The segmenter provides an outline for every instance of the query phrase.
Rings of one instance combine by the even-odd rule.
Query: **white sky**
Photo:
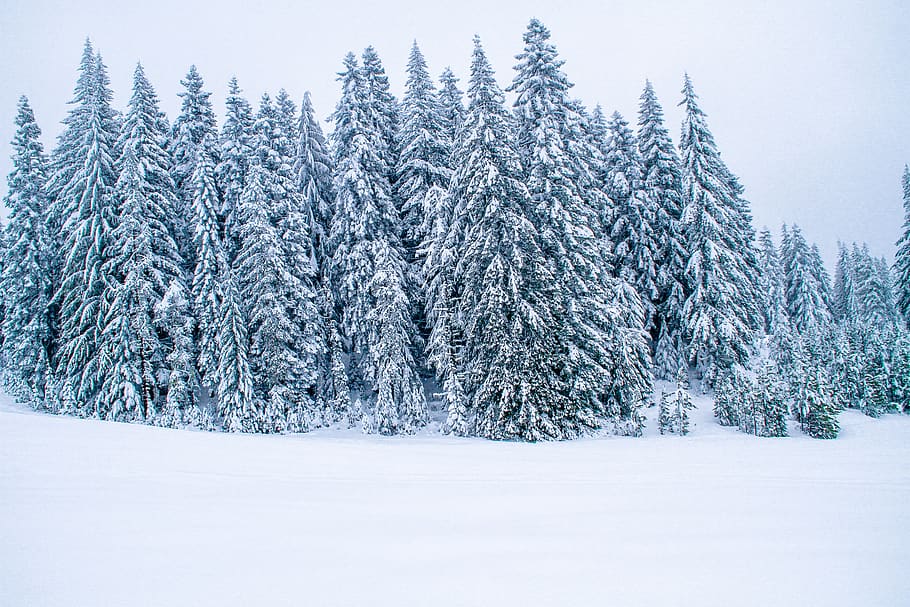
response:
[[[126,107],[135,62],[141,59],[171,120],[179,108],[179,82],[192,62],[200,69],[220,116],[228,79],[235,74],[254,105],[263,92],[286,88],[297,102],[310,89],[318,115],[328,118],[340,93],[335,77],[345,53],[373,43],[383,60],[395,93],[400,96],[405,82],[404,69],[411,41],[417,39],[435,76],[449,64],[465,85],[473,35],[480,34],[502,86],[509,84],[527,20],[534,15],[549,27],[578,97],[591,107],[599,101],[608,113],[617,108],[634,125],[643,80],[650,77],[666,112],[671,135],[678,141],[680,114],[677,108],[684,70],[690,73],[725,161],[740,177],[753,208],[756,226],[769,225],[776,234],[782,221],[799,223],[810,240],[817,241],[831,268],[838,239],[868,241],[874,254],[892,256],[902,220],[900,175],[910,156],[910,3],[905,0],[847,1],[696,2],[643,0],[506,0],[453,0],[443,3],[402,0],[284,1],[228,0],[206,3],[176,0],[142,2],[1,0],[0,17],[0,174],[7,175],[16,101],[21,93],[29,95],[50,152],[68,108],[84,38],[89,36],[108,64],[117,108]]]

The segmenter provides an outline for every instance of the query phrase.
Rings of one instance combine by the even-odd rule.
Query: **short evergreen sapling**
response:
[[[661,434],[670,433],[682,435],[688,434],[689,428],[689,421],[688,412],[695,408],[689,392],[688,373],[685,369],[681,368],[677,371],[676,382],[676,388],[674,392],[662,394],[659,408],[659,428]]]

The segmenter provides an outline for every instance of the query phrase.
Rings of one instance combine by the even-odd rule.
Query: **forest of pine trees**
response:
[[[237,432],[300,432],[336,424],[384,434],[411,434],[436,420],[445,434],[528,441],[574,438],[600,430],[639,436],[657,379],[676,383],[660,400],[660,433],[688,433],[689,383],[714,394],[717,422],[759,436],[787,436],[789,419],[813,438],[836,438],[838,411],[852,407],[872,416],[910,410],[910,168],[902,176],[905,221],[893,268],[860,243],[841,243],[833,279],[797,224],[756,233],[742,184],[722,159],[690,77],[685,75],[679,104],[685,111],[677,147],[672,141],[657,94],[646,80],[635,131],[623,115],[587,108],[572,96],[572,85],[547,28],[535,18],[528,25],[508,88],[502,89],[478,37],[464,86],[447,67],[436,82],[416,41],[410,51],[403,99],[394,98],[381,59],[371,46],[342,60],[332,132],[324,135],[308,93],[298,106],[283,89],[253,106],[232,78],[220,129],[206,83],[194,65],[184,78],[181,111],[170,124],[141,65],[135,68],[132,92],[122,113],[116,110],[102,56],[86,41],[68,116],[52,153],[45,153],[35,116],[25,96],[19,102],[0,253],[0,362],[5,390],[33,408],[85,417]]]

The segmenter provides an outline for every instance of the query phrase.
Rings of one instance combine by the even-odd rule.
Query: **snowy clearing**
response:
[[[889,416],[875,421],[852,411],[841,414],[842,436],[830,442],[806,438],[758,439],[713,424],[708,401],[700,399],[690,437],[655,437],[652,418],[645,438],[599,438],[548,444],[499,443],[428,435],[388,439],[339,431],[277,437],[202,433],[34,414],[7,403],[0,408],[0,603],[5,606],[84,605],[684,605],[901,605],[910,597],[910,467],[910,417]]]

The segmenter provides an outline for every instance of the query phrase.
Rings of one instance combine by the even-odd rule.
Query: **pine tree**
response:
[[[897,276],[896,284],[897,290],[897,307],[906,319],[910,319],[910,167],[905,166],[902,178],[903,202],[905,216],[902,235],[896,243],[897,249],[894,268]]]
[[[447,140],[451,142],[455,141],[458,129],[463,121],[465,110],[463,102],[463,93],[457,87],[458,80],[454,75],[451,69],[447,67],[440,76],[439,104]]]
[[[363,50],[361,74],[363,82],[365,99],[365,120],[378,137],[372,143],[377,146],[376,152],[384,164],[385,175],[394,188],[395,182],[395,168],[398,164],[399,151],[396,141],[400,121],[397,101],[390,91],[390,86],[382,63],[374,47],[370,46]]]
[[[406,264],[400,242],[400,220],[392,195],[390,160],[394,158],[390,133],[392,100],[375,54],[367,52],[362,70],[351,53],[345,59],[345,70],[340,76],[344,92],[334,115],[336,127],[333,135],[336,172],[335,184],[336,204],[332,227],[332,275],[342,311],[342,326],[350,345],[352,372],[361,391],[373,407],[375,419],[366,421],[365,430],[375,427],[382,433],[410,432],[427,421],[426,405],[412,352],[416,335],[407,288]]]
[[[754,330],[761,325],[760,311],[756,299],[757,272],[746,202],[740,198],[741,187],[722,161],[713,138],[707,126],[704,112],[699,108],[691,81],[687,74],[683,91],[686,114],[680,143],[683,171],[683,212],[684,238],[691,255],[686,268],[687,278],[691,291],[683,310],[684,325],[689,343],[688,358],[704,381],[710,385],[716,377],[736,364],[746,362]]]
[[[618,276],[635,287],[640,294],[645,311],[645,328],[649,330],[654,327],[655,304],[659,296],[656,259],[659,253],[659,246],[653,230],[657,217],[657,211],[651,200],[647,196],[643,181],[642,160],[638,150],[638,143],[627,122],[619,113],[615,111],[608,125],[609,136],[605,159],[606,165],[606,193],[615,205],[607,220],[610,238],[614,246],[614,264]]]
[[[774,335],[787,328],[789,324],[785,284],[785,278],[777,249],[773,242],[771,234],[768,228],[763,228],[759,234],[758,260],[761,271],[759,278],[759,292],[762,299],[762,307],[764,319],[764,332],[769,335]]]
[[[40,140],[41,133],[27,98],[23,95],[19,100],[15,122],[17,129],[13,141],[12,170],[7,179],[8,189],[4,204],[9,211],[9,220],[3,231],[3,244],[0,275],[0,297],[4,311],[0,332],[3,336],[0,357],[5,370],[4,383],[7,390],[18,399],[36,408],[45,406],[48,385],[51,381],[51,358],[54,327],[49,306],[52,295],[51,258],[55,253],[50,247],[51,236],[46,232],[49,202],[46,192],[48,161]]]
[[[54,172],[48,187],[54,196],[51,224],[60,225],[61,237],[56,247],[64,253],[57,290],[54,296],[60,326],[55,365],[65,412],[71,405],[82,415],[102,415],[95,397],[102,381],[98,347],[100,334],[107,314],[107,303],[104,299],[105,289],[109,281],[105,269],[109,256],[108,245],[116,211],[112,193],[116,178],[113,157],[113,147],[119,126],[116,113],[110,107],[111,93],[105,66],[87,40],[74,96],[74,107],[64,122],[66,126],[53,160]]]
[[[720,378],[715,386],[714,415],[721,426],[739,426],[742,409],[742,375],[737,367]]]
[[[174,215],[177,198],[169,172],[170,159],[162,144],[166,137],[161,127],[157,96],[139,64],[134,73],[133,92],[117,144],[119,155],[116,165],[119,176],[114,192],[117,215],[108,244],[108,255],[102,271],[108,278],[104,295],[107,307],[99,342],[102,381],[99,408],[113,419],[136,419],[153,420],[163,403],[159,395],[164,394],[167,387],[159,379],[168,375],[167,355],[172,347],[163,328],[156,324],[156,308],[170,288],[185,289],[182,264],[173,235],[165,220]],[[180,409],[192,403],[180,403]]]
[[[204,81],[193,64],[182,83],[186,90],[178,94],[182,99],[181,111],[172,127],[168,146],[174,162],[172,176],[177,190],[179,203],[173,221],[179,249],[183,258],[189,263],[193,263],[195,259],[193,228],[187,218],[193,218],[192,200],[197,188],[193,177],[201,157],[207,162],[216,167],[219,161],[217,145],[216,121],[210,98],[210,93],[204,90]]]
[[[832,439],[837,437],[840,429],[836,411],[827,381],[822,370],[816,367],[809,367],[805,371],[800,382],[798,396],[800,409],[805,412],[802,423],[803,429],[810,437],[822,439]]]
[[[236,77],[230,80],[226,106],[226,114],[219,141],[220,160],[216,169],[216,183],[222,196],[221,206],[218,213],[220,234],[228,263],[233,261],[238,247],[239,229],[237,211],[249,168],[250,159],[253,155],[252,140],[253,113],[249,103],[242,95]],[[212,159],[209,155],[203,153],[203,159]],[[203,145],[202,150],[210,149],[208,145]]]
[[[845,245],[839,241],[838,246],[838,258],[836,267],[832,298],[832,304],[835,317],[838,321],[855,321],[859,315],[855,289],[855,269],[852,256]]]
[[[765,437],[782,437],[788,435],[787,418],[787,408],[783,393],[778,376],[778,368],[772,363],[766,363],[760,369],[756,377],[755,386],[755,402],[760,411],[761,424],[759,434]]]
[[[798,332],[803,333],[820,330],[831,320],[829,307],[826,301],[826,286],[818,281],[827,278],[823,268],[819,269],[820,257],[815,262],[813,255],[798,226],[794,224],[789,230],[784,225],[781,253],[781,258],[784,270],[787,299],[788,314]]]
[[[680,368],[677,373],[676,380],[676,388],[674,392],[662,396],[660,404],[659,423],[660,433],[663,434],[667,432],[682,435],[688,434],[689,428],[688,412],[695,408],[688,391],[689,385],[686,369]]]
[[[546,28],[537,19],[531,20],[524,38],[525,46],[510,90],[516,92],[517,143],[530,196],[528,216],[538,235],[542,252],[552,265],[556,281],[556,292],[561,300],[554,306],[552,331],[563,354],[557,356],[561,368],[559,374],[568,386],[565,416],[567,420],[590,420],[600,415],[611,375],[621,375],[629,369],[613,369],[621,364],[622,352],[641,352],[635,345],[623,351],[606,348],[613,326],[604,321],[622,321],[610,314],[608,290],[615,287],[615,281],[606,274],[601,246],[598,216],[600,200],[594,195],[592,170],[579,146],[584,141],[583,116],[575,103],[568,98],[569,83]],[[642,387],[639,398],[650,391],[650,376],[646,371],[643,383],[624,382],[623,388]],[[585,426],[573,427],[569,421],[560,431],[572,435],[584,430]],[[642,363],[648,368],[647,347],[641,361],[630,361],[630,368]],[[620,397],[619,407],[627,404],[625,394]],[[641,319],[635,329],[642,328]]]
[[[221,282],[223,291],[223,297],[218,335],[219,343],[219,357],[217,394],[219,414],[225,429],[232,432],[255,432],[261,429],[261,406],[254,395],[253,378],[249,360],[249,345],[245,319],[241,309],[236,277],[229,267],[225,264]]]
[[[397,194],[401,202],[402,240],[411,264],[416,260],[418,246],[424,239],[425,217],[429,211],[426,201],[428,191],[434,186],[446,190],[452,173],[448,166],[452,142],[449,138],[437,93],[428,72],[425,60],[416,42],[412,46],[407,67],[408,75],[405,94],[401,106],[401,126],[397,138],[397,149],[401,151],[395,171]]]
[[[652,336],[654,340],[654,366],[656,375],[663,379],[670,379],[679,367],[685,364],[685,343],[683,338],[682,313],[686,298],[686,285],[685,268],[688,255],[683,239],[681,218],[682,214],[681,177],[680,161],[664,123],[663,112],[650,81],[646,82],[641,98],[638,127],[638,145],[642,163],[642,178],[646,197],[650,200],[655,212],[653,228],[655,241],[658,247],[655,259],[657,274],[658,297],[656,303],[656,314]]]
[[[885,346],[877,332],[872,331],[868,338],[861,372],[862,392],[862,397],[860,401],[860,409],[867,415],[871,417],[879,417],[890,410],[889,385],[889,373],[887,356]]]
[[[456,237],[455,285],[457,312],[463,332],[462,362],[470,408],[475,416],[475,433],[487,438],[535,440],[564,437],[593,424],[595,420],[577,416],[581,411],[566,407],[566,387],[558,373],[558,340],[554,332],[555,320],[561,316],[552,270],[540,246],[540,237],[527,215],[532,201],[523,180],[521,166],[511,128],[511,117],[503,105],[503,94],[497,84],[479,40],[475,37],[469,92],[469,106],[455,147],[455,172],[450,192],[455,205],[453,227]]]

